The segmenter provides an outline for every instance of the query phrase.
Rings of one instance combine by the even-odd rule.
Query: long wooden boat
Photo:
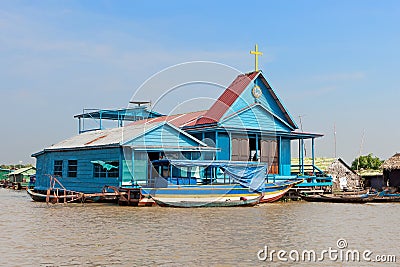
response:
[[[372,200],[374,198],[363,196],[339,196],[331,195],[333,196],[321,195],[301,195],[301,198],[307,201],[312,202],[320,202],[341,203],[354,203],[363,204],[368,202]]]
[[[294,186],[298,184],[303,182],[303,178],[299,180],[292,180],[282,181],[274,183],[266,183],[264,188],[263,191],[263,197],[260,201],[260,203],[267,203],[274,202],[280,199]]]
[[[253,205],[255,203],[265,203],[276,201],[283,197],[288,190],[297,184],[303,182],[303,179],[291,180],[268,183],[265,182],[266,178],[267,167],[266,163],[252,162],[216,161],[194,160],[154,160],[150,169],[168,170],[169,177],[154,177],[153,186],[141,188],[142,199],[138,205],[146,205],[149,199],[162,206],[190,207],[191,206],[196,207]],[[176,173],[182,172],[187,177],[172,177],[175,167]],[[203,170],[202,176],[198,170],[199,168]],[[198,178],[194,178],[192,174],[196,174]],[[146,203],[142,202],[146,199]]]
[[[243,198],[240,200],[233,200],[227,199],[224,201],[212,201],[208,202],[200,201],[185,201],[187,200],[169,202],[167,201],[163,201],[154,197],[153,198],[154,200],[159,206],[164,207],[190,208],[213,207],[245,207],[257,205],[262,197],[263,196],[258,196],[257,198],[247,199]]]
[[[52,189],[45,192],[37,192],[36,190],[27,188],[27,192],[33,201],[40,202],[46,202],[55,204],[56,203],[69,203],[92,202],[103,202],[116,203],[119,199],[127,194],[124,192],[114,191],[116,192],[108,192],[94,193],[88,194],[79,192],[64,190],[61,189],[57,190]]]
[[[400,202],[400,194],[398,193],[390,193],[383,191],[378,193],[377,193],[373,199],[371,200],[374,202]]]
[[[212,185],[186,185],[182,186],[174,185],[170,185],[165,188],[141,188],[141,195],[143,195],[145,199],[149,197],[155,201],[159,206],[178,207],[211,207],[234,206],[246,206],[258,204],[263,196],[261,192],[252,191],[245,187],[239,184],[214,184]]]
[[[212,207],[235,206],[248,206],[258,204],[264,195],[269,199],[279,198],[283,191],[292,184],[291,183],[271,184],[268,192],[264,192],[266,187],[265,180],[267,168],[265,163],[251,162],[214,161],[196,160],[160,160],[152,162],[152,168],[156,169],[169,170],[168,177],[160,177],[158,172],[151,185],[140,188],[144,200],[151,198],[158,204],[162,206],[179,207]],[[175,177],[171,175],[175,173],[184,173],[186,177]]]
[[[157,205],[167,207],[212,207],[245,206],[252,206],[261,203],[268,203],[276,201],[283,197],[286,192],[295,185],[302,182],[302,180],[297,181],[285,181],[273,183],[266,183],[261,192],[252,191],[238,184],[226,184],[182,186],[177,186],[171,185],[166,188],[142,188],[142,195],[151,197]]]
[[[45,192],[38,192],[33,189],[27,188],[27,192],[30,197],[31,197],[33,201],[39,202],[58,203],[84,202],[86,199],[82,193],[75,192],[66,190],[67,191],[61,190],[49,190]]]
[[[96,193],[86,193],[69,190],[64,187],[58,180],[56,177],[49,175],[50,183],[50,187],[46,190],[38,190],[34,188],[27,188],[27,194],[31,197],[33,201],[41,202],[54,203],[65,203],[88,202],[116,202],[120,199],[126,199],[126,197],[130,200],[131,195],[128,196],[127,192],[120,192],[117,187],[111,186],[103,186],[102,192]],[[129,193],[134,190],[130,190]]]

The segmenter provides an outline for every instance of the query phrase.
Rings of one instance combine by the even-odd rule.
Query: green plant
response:
[[[355,158],[353,162],[352,163],[351,167],[353,170],[368,169],[378,170],[381,166],[383,162],[383,161],[378,158],[379,157],[374,157],[372,153],[369,154]]]

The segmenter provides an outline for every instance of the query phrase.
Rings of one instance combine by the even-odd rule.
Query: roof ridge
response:
[[[196,121],[196,125],[214,123],[221,119],[226,112],[229,108],[237,99],[243,92],[254,78],[256,77],[259,72],[252,72],[247,74],[245,73],[239,74],[224,91],[218,98],[206,113],[200,118]]]

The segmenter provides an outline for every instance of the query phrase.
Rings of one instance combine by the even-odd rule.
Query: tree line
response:
[[[2,164],[1,166],[0,164],[0,168],[3,169],[18,169],[28,167],[33,167],[33,165],[31,164],[14,164],[10,165]]]
[[[371,153],[367,155],[360,156],[354,159],[354,160],[352,163],[351,168],[354,170],[368,169],[373,170],[379,170],[381,166],[384,161],[372,155],[374,154]]]

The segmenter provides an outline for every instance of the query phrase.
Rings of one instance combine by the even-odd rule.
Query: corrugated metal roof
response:
[[[35,169],[35,167],[24,167],[26,168],[21,168],[10,173],[7,175],[9,176],[13,175],[17,175],[25,172],[32,169]]]
[[[352,172],[355,173],[351,168],[345,161],[340,158],[315,158],[314,161],[315,166],[319,168],[321,170],[325,172],[328,172],[330,166],[337,161],[341,162],[344,166]],[[312,163],[312,158],[304,158],[304,165],[311,165]],[[298,165],[299,163],[299,158],[292,158],[291,160],[291,164],[294,165]]]
[[[367,176],[378,176],[383,175],[383,171],[382,169],[378,170],[372,170],[369,169],[365,170],[360,170],[359,169],[358,174],[364,177]]]
[[[150,119],[141,121],[141,123],[136,122],[123,127],[92,131],[83,133],[64,140],[45,149],[46,150],[73,149],[71,148],[86,148],[107,146],[116,145],[122,145],[140,136],[150,130],[159,127],[157,126],[167,125],[184,135],[185,135],[194,140],[205,149],[212,149],[202,142],[193,137],[167,121],[160,121],[158,117],[154,122]],[[179,116],[174,116],[177,121]]]
[[[178,114],[166,116],[155,118],[142,120],[131,123],[130,125],[142,125],[146,123],[164,122],[164,121],[168,122],[177,127],[191,126],[195,124],[197,119],[202,116],[208,111],[204,110],[202,111],[198,111],[180,114]]]
[[[314,160],[315,166],[322,170],[322,171],[326,172],[331,165],[336,161],[339,159],[335,158],[315,158]],[[312,163],[312,158],[304,158],[304,165],[311,165]],[[291,160],[291,164],[294,165],[298,165],[299,163],[299,158],[292,158]]]
[[[239,96],[245,89],[249,84],[257,75],[260,72],[256,72],[252,72],[247,74],[242,74],[237,77],[229,86],[211,107],[202,117],[197,120],[196,125],[206,124],[217,123],[220,119]]]
[[[145,124],[137,125],[130,125],[123,127],[92,131],[83,133],[64,140],[45,149],[46,150],[61,149],[83,147],[103,146],[108,145],[118,145],[125,141],[133,139],[146,131],[151,128],[152,128],[161,123],[160,121],[154,123],[150,122]]]
[[[157,122],[166,121],[177,127],[186,127],[209,124],[213,124],[219,122],[222,117],[226,112],[243,92],[252,80],[253,80],[260,74],[262,81],[266,84],[274,99],[283,113],[290,127],[297,130],[297,126],[290,116],[288,112],[270,86],[260,71],[244,74],[240,74],[228,87],[214,103],[209,110],[192,112],[147,119],[134,122],[131,125],[142,124],[149,122]]]

